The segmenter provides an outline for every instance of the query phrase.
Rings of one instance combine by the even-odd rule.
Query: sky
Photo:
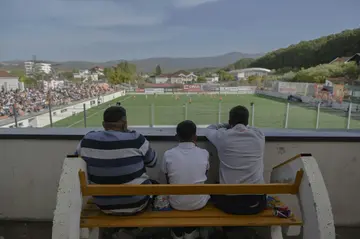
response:
[[[59,61],[75,60],[96,61],[105,61],[123,59],[130,60],[154,57],[195,57],[221,55],[229,52],[262,53],[297,43],[302,40],[308,40],[349,29],[360,27],[359,12],[360,0],[304,0],[300,1],[288,0],[0,0],[0,61],[11,60],[28,60],[35,54],[37,59]]]

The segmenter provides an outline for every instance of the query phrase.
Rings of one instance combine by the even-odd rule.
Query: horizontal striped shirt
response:
[[[134,131],[125,132],[115,131],[98,131],[94,132],[89,132],[81,141],[78,147],[78,154],[86,161],[87,165],[88,178],[91,184],[151,184],[148,176],[145,167],[154,167],[157,161],[156,153],[151,148],[144,136]],[[131,214],[138,212],[147,206],[150,196],[146,195],[143,196],[98,196],[94,197],[94,203],[102,210],[106,213]]]

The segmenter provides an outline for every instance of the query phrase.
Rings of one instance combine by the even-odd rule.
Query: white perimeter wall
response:
[[[256,94],[272,97],[282,99],[287,100],[288,96],[292,94],[290,93],[283,93],[270,91],[266,91],[256,90]],[[344,110],[345,112],[349,107],[350,103],[346,102],[341,103],[333,102],[331,106],[331,108]],[[315,107],[321,100],[317,99],[313,97],[307,96],[300,96],[299,95],[304,103],[314,104]],[[352,112],[356,112],[356,108],[360,108],[360,104],[356,104],[352,103],[351,110]]]
[[[0,219],[19,219],[42,220],[51,220],[56,203],[56,194],[63,161],[66,155],[74,153],[78,140],[34,140],[28,139],[10,140],[0,140],[1,163],[0,172]],[[359,143],[343,142],[267,142],[265,150],[265,177],[268,183],[272,167],[299,153],[312,153],[318,162],[328,189],[335,219],[336,225],[360,225],[360,206],[359,202],[360,194],[359,186],[360,180],[360,152]],[[177,142],[171,141],[151,141],[153,148],[158,152],[159,160],[157,167],[148,171],[151,177],[158,180],[162,180],[159,167],[164,151],[174,146]],[[215,149],[207,142],[199,142],[199,146],[207,149],[210,153],[211,168],[209,172],[209,182],[214,182],[218,176],[218,161]],[[294,206],[293,199],[289,206]]]

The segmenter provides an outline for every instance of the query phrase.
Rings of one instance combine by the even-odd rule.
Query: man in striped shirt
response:
[[[151,184],[149,177],[146,173],[146,167],[154,167],[157,161],[156,153],[151,148],[144,136],[134,131],[127,130],[126,110],[120,106],[112,106],[105,110],[103,117],[103,126],[105,130],[89,132],[81,141],[78,147],[77,152],[87,163],[88,178],[91,184]],[[98,196],[94,197],[94,203],[104,212],[109,214],[126,215],[134,214],[145,210],[149,203],[151,196],[146,195],[144,196]]]

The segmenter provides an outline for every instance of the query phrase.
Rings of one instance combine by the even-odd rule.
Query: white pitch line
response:
[[[70,128],[75,125],[84,121],[84,118],[80,119],[82,120],[77,121],[74,123],[66,127],[69,128]],[[87,119],[88,119],[98,114],[99,112],[100,114],[100,110],[96,112],[88,116],[87,115]],[[126,98],[125,98],[120,102],[122,102],[132,97],[130,96]],[[104,104],[107,102],[103,103]]]

